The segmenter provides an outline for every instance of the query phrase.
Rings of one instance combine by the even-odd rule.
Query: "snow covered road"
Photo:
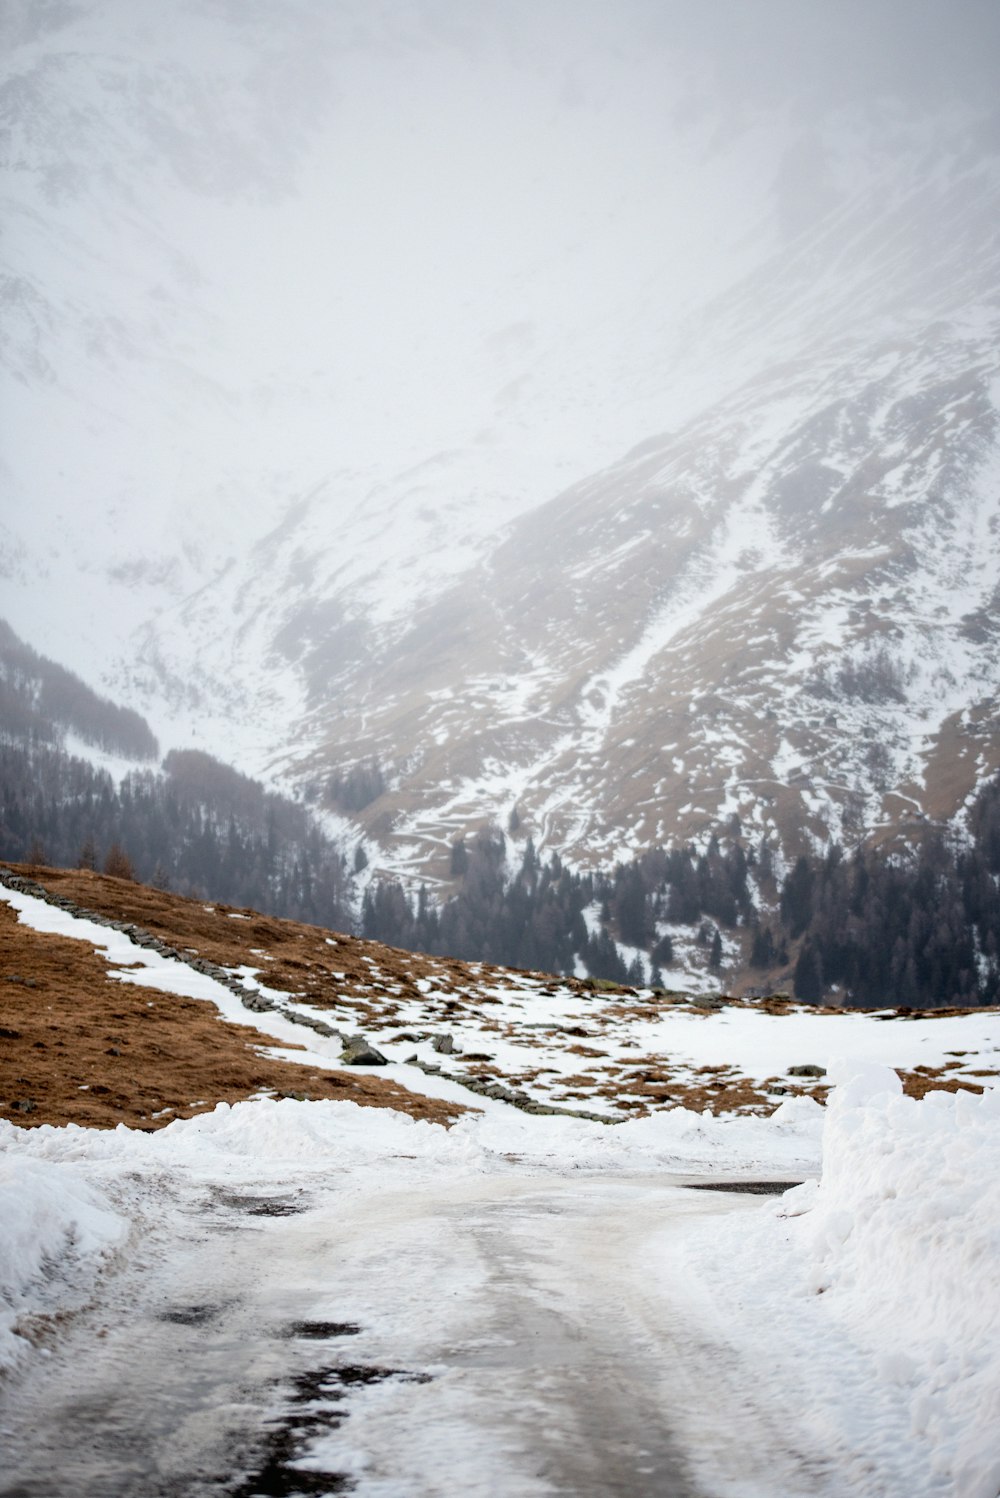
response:
[[[775,1199],[689,1189],[679,1172],[714,1154],[712,1178],[814,1174],[817,1106],[801,1098],[768,1120],[660,1117],[609,1127],[506,1110],[464,1117],[452,1129],[349,1103],[257,1100],[174,1123],[155,1133],[3,1125],[0,1135],[0,1330],[7,1375],[0,1385],[3,1498],[257,1498],[353,1492],[364,1498],[530,1498],[624,1494],[668,1498],[996,1498],[1000,1489],[997,1232],[1000,1215],[1000,1092],[940,1094],[937,1102],[904,1098],[894,1072],[854,1064],[825,1111],[822,1179]]]
[[[355,1181],[314,1179],[307,1191],[235,1189],[215,1183],[151,1189],[124,1264],[105,1286],[100,1308],[86,1311],[48,1359],[38,1361],[10,1397],[3,1416],[5,1498],[74,1493],[81,1498],[194,1498],[203,1494],[334,1493],[355,1482],[360,1494],[389,1495],[685,1495],[701,1492],[685,1476],[685,1419],[709,1406],[718,1431],[719,1403],[736,1384],[730,1354],[703,1344],[684,1318],[685,1294],[673,1304],[636,1274],[651,1235],[694,1218],[759,1209],[760,1199],[689,1191],[656,1174],[551,1173],[511,1166],[509,1173],[365,1190]],[[767,1469],[773,1477],[780,1454],[770,1448]],[[791,1481],[782,1491],[820,1491]],[[306,1471],[287,1464],[304,1454]]]

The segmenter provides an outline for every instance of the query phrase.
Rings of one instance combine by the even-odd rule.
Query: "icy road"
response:
[[[761,1198],[691,1191],[656,1174],[545,1173],[511,1166],[509,1175],[365,1190],[344,1181],[349,1211],[336,1181],[262,1192],[203,1183],[151,1197],[123,1268],[104,1286],[100,1308],[86,1311],[21,1383],[4,1410],[5,1498],[74,1494],[81,1498],[196,1498],[203,1494],[365,1493],[410,1498],[420,1495],[686,1495],[702,1492],[684,1454],[693,1442],[712,1442],[714,1465],[732,1482],[741,1472],[750,1492],[826,1492],[817,1469],[786,1445],[786,1424],[753,1395],[755,1379],[692,1318],[689,1293],[664,1297],[662,1280],[648,1271],[652,1243],[662,1261],[665,1234],[681,1236],[692,1218],[760,1210]]]

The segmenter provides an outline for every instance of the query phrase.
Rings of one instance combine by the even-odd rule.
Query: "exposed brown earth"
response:
[[[124,984],[108,975],[105,961],[82,941],[33,933],[0,900],[0,1116],[25,1125],[61,1123],[152,1128],[212,1107],[257,1095],[344,1099],[448,1123],[463,1109],[414,1094],[370,1072],[323,1070],[269,1057],[277,1042],[249,1027],[227,1024],[209,1003]],[[88,910],[139,926],[178,950],[228,968],[251,967],[269,986],[329,1012],[339,1027],[384,1030],[399,1021],[402,1037],[417,1042],[413,1010],[419,1005],[419,1035],[439,1034],[463,1017],[475,1017],[481,1030],[525,1042],[520,1023],[485,986],[522,984],[530,975],[403,951],[296,922],[181,896],[93,872],[20,866],[17,871]],[[652,998],[608,986],[532,973],[532,992],[573,991],[588,1003],[586,1024],[543,1027],[550,1041],[557,1034],[581,1064],[550,1096],[553,1103],[578,1107],[600,1101],[626,1119],[675,1105],[718,1113],[769,1113],[786,1097],[807,1095],[824,1102],[828,1090],[822,1078],[750,1080],[732,1066],[689,1068],[639,1050],[626,1061],[612,1061],[601,1046],[613,1037],[617,1020],[658,1019],[675,1004],[709,1017],[719,1002],[665,992]],[[982,1090],[978,1073],[958,1056],[946,1066],[900,1073],[906,1093],[919,1098],[929,1090]],[[442,1058],[447,1074],[523,1088],[550,1068],[534,1066],[529,1050],[523,1070],[499,1074],[486,1053]],[[726,1004],[784,1015],[802,1007],[778,995],[756,1000],[727,999]],[[845,1012],[824,1010],[832,1025]],[[943,1017],[956,1011],[937,1010],[920,1017]]]
[[[37,933],[19,923],[12,908],[0,900],[0,1117],[26,1126],[73,1123],[94,1127],[113,1127],[119,1123],[150,1130],[212,1108],[219,1102],[233,1103],[259,1095],[349,1101],[368,1106],[396,1108],[414,1117],[450,1124],[464,1109],[423,1097],[367,1072],[329,1071],[274,1058],[264,1053],[278,1043],[254,1028],[224,1022],[211,1003],[125,983],[110,976],[105,962],[88,944],[77,939]]]
[[[260,970],[269,987],[298,995],[315,1006],[334,1007],[360,987],[372,993],[371,1011],[384,1023],[391,1023],[392,1010],[385,979],[409,997],[418,994],[417,981],[432,978],[436,987],[463,990],[484,979],[508,977],[506,969],[413,953],[289,920],[266,916],[250,909],[200,901],[83,869],[68,870],[26,865],[10,865],[17,872],[92,911],[138,925],[172,945],[225,967],[247,966]],[[576,979],[558,980],[573,985]]]
[[[949,1077],[947,1072],[955,1067],[955,1062],[939,1068],[920,1066],[909,1072],[899,1071],[905,1094],[918,1100],[931,1091],[945,1091],[954,1092],[965,1090],[980,1094],[984,1091],[984,1086],[968,1079],[969,1074],[960,1078]],[[981,1070],[970,1075],[996,1079],[998,1072]]]

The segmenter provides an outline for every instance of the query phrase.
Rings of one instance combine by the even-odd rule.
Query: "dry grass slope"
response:
[[[254,968],[270,988],[330,1013],[336,1027],[352,1031],[403,1031],[393,1038],[409,1043],[472,1022],[487,1044],[491,1034],[516,1041],[524,1060],[499,1074],[491,1056],[466,1047],[464,1054],[440,1058],[456,1081],[536,1088],[546,1068],[543,1048],[555,1046],[575,1064],[547,1087],[551,1103],[578,1108],[599,1105],[613,1117],[628,1118],[675,1105],[721,1113],[769,1113],[787,1095],[827,1096],[823,1078],[776,1077],[754,1082],[732,1065],[692,1066],[640,1046],[616,1059],[611,1053],[619,1026],[656,1022],[676,1004],[696,1018],[703,1004],[678,994],[649,995],[540,974],[530,975],[407,952],[302,924],[187,898],[93,872],[20,866],[17,871],[89,911],[138,926],[185,954],[229,969]],[[122,982],[110,976],[105,961],[84,941],[32,932],[0,900],[0,1117],[25,1126],[74,1123],[97,1127],[130,1126],[151,1129],[215,1106],[261,1095],[336,1099],[399,1109],[414,1117],[450,1124],[464,1109],[414,1093],[370,1071],[323,1069],[274,1057],[275,1040],[250,1027],[224,1022],[212,1004]],[[918,1098],[931,1089],[981,1088],[989,1073],[972,1069],[977,1058],[902,1073],[905,1090]],[[523,998],[527,989],[538,997],[568,995],[586,1021],[525,1026],[499,992]],[[726,1005],[786,1013],[801,1007],[783,998],[756,1001],[728,1000]],[[835,1027],[840,1011],[822,1011]]]

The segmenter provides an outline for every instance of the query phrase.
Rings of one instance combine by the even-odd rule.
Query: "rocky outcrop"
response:
[[[380,1066],[388,1064],[387,1058],[366,1040],[362,1034],[343,1038],[342,1060],[348,1065],[357,1066]]]

